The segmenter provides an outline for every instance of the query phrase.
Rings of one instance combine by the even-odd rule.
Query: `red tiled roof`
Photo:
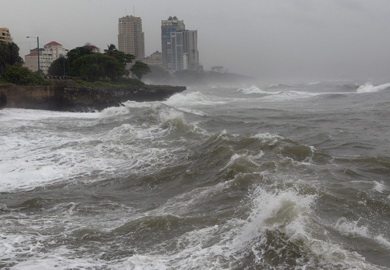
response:
[[[38,52],[36,51],[32,52],[29,54],[25,56],[37,56],[38,54]],[[39,54],[42,55],[42,52]]]
[[[57,43],[59,42],[53,41],[49,43],[44,46],[58,46],[58,45],[62,46],[62,44]]]

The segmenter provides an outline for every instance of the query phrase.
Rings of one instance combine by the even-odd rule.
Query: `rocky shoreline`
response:
[[[2,109],[6,107],[7,103],[7,98],[6,94],[2,93],[0,93],[0,109]]]
[[[123,102],[130,101],[142,102],[147,101],[162,101],[167,99],[174,94],[185,91],[187,87],[183,86],[151,85],[146,85],[142,87],[129,86],[114,88],[98,88],[55,86],[27,86],[5,85],[0,85],[0,107],[11,108],[39,109],[46,110],[81,112],[90,112],[99,111],[111,106],[121,106]]]

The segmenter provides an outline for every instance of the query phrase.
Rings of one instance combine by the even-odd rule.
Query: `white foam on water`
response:
[[[283,233],[288,237],[288,241],[296,242],[302,245],[302,250],[310,251],[307,255],[314,256],[307,264],[301,267],[321,265],[342,265],[346,268],[354,268],[377,269],[377,268],[365,262],[364,258],[358,254],[353,252],[349,252],[336,244],[319,239],[313,236],[311,230],[313,230],[310,220],[312,213],[312,208],[317,198],[313,195],[301,195],[293,190],[287,190],[276,192],[269,192],[258,186],[253,193],[253,204],[252,211],[247,221],[240,226],[239,233],[235,235],[231,245],[236,249],[242,250],[251,245],[258,248],[251,249],[259,262],[262,261],[263,252],[267,252],[262,248],[273,248],[271,247],[263,246],[266,240],[265,232],[268,230]]]
[[[87,113],[78,115],[81,119],[75,118],[73,114],[65,113],[56,113],[55,119],[50,112],[39,111],[32,113],[26,109],[21,113],[18,109],[8,114],[8,120],[0,119],[3,125],[0,131],[1,136],[0,147],[2,154],[0,158],[0,192],[8,192],[15,189],[20,190],[28,190],[41,186],[65,181],[69,182],[79,179],[86,181],[99,181],[114,174],[121,175],[121,168],[125,172],[130,173],[134,172],[145,173],[151,170],[157,170],[175,160],[175,151],[180,148],[174,147],[168,151],[162,144],[157,147],[158,143],[170,130],[163,127],[158,123],[143,125],[122,124],[108,131],[98,131],[94,133],[85,133],[85,131],[78,131],[78,128],[87,126],[93,129],[103,117],[114,115],[123,110],[129,110],[125,106],[116,108],[110,108],[102,114]],[[173,109],[169,110],[158,109],[155,116],[163,123],[170,119],[177,118],[184,119],[183,113]],[[52,123],[45,120],[52,117],[52,121],[65,121],[73,129],[58,131]],[[23,119],[27,115],[33,115],[29,118]]]
[[[75,269],[100,269],[104,267],[106,270],[107,262],[100,262],[96,260],[92,259],[87,260],[84,258],[80,259],[76,258],[70,258],[62,257],[59,253],[53,255],[48,258],[44,256],[43,258],[32,258],[17,264],[9,269],[12,270],[51,270],[56,269],[60,270]]]
[[[75,252],[62,247],[47,253],[39,253],[39,245],[35,251],[31,250],[34,255],[26,261],[16,264],[12,269],[19,270],[42,269],[97,269],[107,267],[111,269],[202,269],[229,269],[237,262],[245,257],[250,252],[254,254],[260,267],[263,253],[275,247],[266,245],[266,231],[285,234],[289,240],[302,246],[302,250],[306,250],[309,256],[314,256],[313,260],[297,265],[299,269],[307,267],[318,267],[318,260],[323,265],[341,265],[343,269],[377,269],[367,263],[358,254],[349,252],[334,244],[319,240],[312,236],[310,230],[310,217],[316,198],[312,195],[301,195],[293,190],[268,191],[258,185],[250,196],[250,212],[247,218],[237,218],[219,224],[190,231],[176,238],[176,250],[169,252],[164,250],[152,251],[148,254],[135,254],[123,259],[115,260],[109,262],[91,258],[75,258]],[[166,214],[185,215],[192,206],[196,207],[200,202],[234,185],[234,180],[219,183],[211,187],[203,187],[178,196],[167,201],[163,206],[148,213],[152,215]],[[40,242],[33,239],[18,239],[19,247],[26,246],[31,246],[31,242]],[[2,249],[15,257],[15,252],[12,248],[7,251],[7,245]],[[10,244],[14,241],[7,235]],[[133,219],[133,215],[127,215]],[[282,251],[273,250],[277,253]],[[235,160],[240,158],[235,156]]]
[[[99,113],[98,114],[102,117],[111,117],[123,115],[131,114],[132,109],[145,108],[153,108],[155,109],[161,104],[157,102],[143,102],[127,101],[123,103],[123,106],[114,107],[110,107],[103,110]]]
[[[0,123],[8,121],[20,121],[24,122],[40,120],[54,118],[65,118],[86,119],[96,119],[100,117],[100,113],[87,113],[65,112],[51,111],[43,110],[21,109],[6,108],[0,111]]]
[[[372,93],[377,92],[390,88],[390,83],[383,84],[375,86],[373,84],[367,83],[361,86],[356,90],[358,94],[359,93]]]
[[[257,187],[252,195],[252,211],[245,225],[240,229],[240,233],[235,238],[233,242],[233,246],[240,246],[244,247],[249,245],[255,238],[264,233],[264,231],[270,229],[270,230],[284,228],[286,232],[288,232],[291,237],[303,236],[307,235],[305,231],[305,220],[310,212],[311,206],[315,200],[315,196],[304,196],[298,195],[295,191],[291,190],[281,191],[276,193],[268,192],[261,187]]]
[[[372,233],[368,227],[364,225],[359,225],[359,220],[357,221],[352,221],[348,220],[344,217],[338,219],[334,226],[335,229],[342,234],[346,236],[353,237],[360,237],[367,238],[373,240],[378,244],[385,248],[390,249],[390,241],[387,239],[381,234],[376,234]]]
[[[248,88],[241,88],[237,90],[237,92],[241,92],[248,95],[251,94],[272,94],[268,92],[262,90],[256,86],[253,85]]]
[[[267,85],[267,88],[271,88],[269,89],[276,88],[284,88],[291,87],[291,85],[283,83],[277,83],[275,84],[271,84]]]
[[[270,133],[259,133],[257,134],[252,136],[251,138],[253,138],[261,140],[262,143],[272,146],[276,144],[279,140],[283,139],[283,137],[279,135]]]
[[[196,92],[183,93],[179,93],[175,94],[172,96],[166,101],[162,102],[162,103],[167,105],[176,107],[177,106],[181,107],[196,106],[211,106],[220,104],[224,104],[224,102],[211,100],[209,96],[207,97],[197,90]]]
[[[384,183],[382,182],[374,181],[374,183],[373,190],[377,192],[382,193],[385,191],[386,187]]]
[[[155,255],[144,256],[142,255],[135,255],[123,262],[117,264],[111,269],[126,270],[165,270],[170,269],[170,268],[166,266],[164,257]]]
[[[385,247],[390,250],[390,241],[389,239],[385,239],[387,238],[381,234],[378,235],[374,237],[375,241],[381,245],[381,246]]]
[[[321,83],[322,82],[316,81],[311,82],[307,83],[307,85],[317,85]]]
[[[343,217],[338,220],[334,226],[338,231],[344,235],[351,236],[355,236],[368,237],[369,233],[369,231],[367,227],[363,225],[360,226],[358,225],[359,221],[349,221],[345,218]]]
[[[275,192],[267,191],[258,186],[251,196],[251,212],[247,219],[234,219],[222,224],[190,231],[179,237],[177,244],[179,248],[176,253],[155,258],[169,268],[176,269],[184,268],[189,269],[225,269],[246,256],[247,252],[253,252],[260,263],[264,250],[260,251],[256,249],[266,242],[266,231],[272,231],[285,233],[291,241],[302,242],[307,246],[302,248],[309,250],[317,257],[322,259],[325,265],[334,263],[349,266],[358,266],[364,259],[360,257],[355,257],[339,247],[313,238],[308,228],[308,221],[311,209],[315,201],[315,196],[309,195],[299,195],[296,191],[290,190]],[[190,205],[196,205],[198,200],[204,199],[223,189],[227,188],[230,184],[226,182],[217,185],[212,188],[205,188],[187,195],[192,198]],[[187,196],[177,200],[176,198],[163,208],[165,212],[169,211],[176,212],[181,207],[181,213],[185,214],[185,209],[189,206],[179,205],[182,200],[187,201]],[[273,248],[265,245],[261,249]],[[233,160],[241,158],[234,155]]]
[[[314,96],[322,95],[325,93],[312,93],[300,91],[283,91],[279,92],[276,92],[271,95],[266,96],[261,99],[264,101],[277,101],[294,100],[310,98]]]
[[[184,120],[185,118],[183,113],[182,112],[175,109],[168,109],[170,110],[165,110],[160,112],[159,117],[160,117],[160,121],[163,123],[170,120],[176,119],[180,119]]]
[[[259,167],[260,165],[253,160],[255,159],[259,159],[265,154],[261,151],[255,156],[254,156],[246,154],[233,154],[227,164],[221,170],[220,168],[220,172],[224,171],[237,162],[244,162],[246,165],[247,166],[253,165]]]

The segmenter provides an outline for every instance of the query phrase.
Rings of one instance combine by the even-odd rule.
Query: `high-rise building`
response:
[[[164,68],[170,71],[175,71],[183,69],[183,37],[182,32],[185,28],[184,22],[176,17],[169,17],[168,20],[162,20],[161,29],[162,53],[162,60]]]
[[[197,30],[185,30],[185,26],[184,22],[176,17],[169,17],[168,20],[163,20],[161,26],[162,53],[163,67],[172,72],[183,70],[199,70],[199,55],[197,43]]]
[[[68,50],[64,49],[62,45],[57,42],[53,41],[43,46],[45,47],[39,49],[40,65],[40,70],[46,75],[52,63],[56,60],[61,57],[65,57],[68,51]],[[37,48],[30,50],[30,54],[25,55],[25,66],[34,72],[38,71],[38,49]]]
[[[193,70],[197,70],[201,69],[199,62],[198,40],[197,37],[197,30],[185,30],[183,34],[184,34],[184,44],[183,48],[184,52],[184,69]]]
[[[13,40],[12,39],[8,28],[0,28],[0,41],[9,42],[13,42]]]
[[[144,34],[142,31],[142,19],[139,17],[130,16],[126,16],[119,19],[118,30],[118,50],[128,54],[131,54],[135,56],[136,60],[141,60],[145,58],[145,49]]]

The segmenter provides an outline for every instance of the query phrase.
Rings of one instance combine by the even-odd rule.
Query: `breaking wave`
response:
[[[367,83],[361,86],[356,90],[358,94],[359,93],[372,93],[377,92],[388,89],[390,88],[390,83],[383,84],[375,86],[369,83]]]
[[[252,86],[248,88],[241,88],[236,91],[241,92],[245,94],[270,94],[267,92],[262,90],[256,86],[252,85],[254,86]]]

